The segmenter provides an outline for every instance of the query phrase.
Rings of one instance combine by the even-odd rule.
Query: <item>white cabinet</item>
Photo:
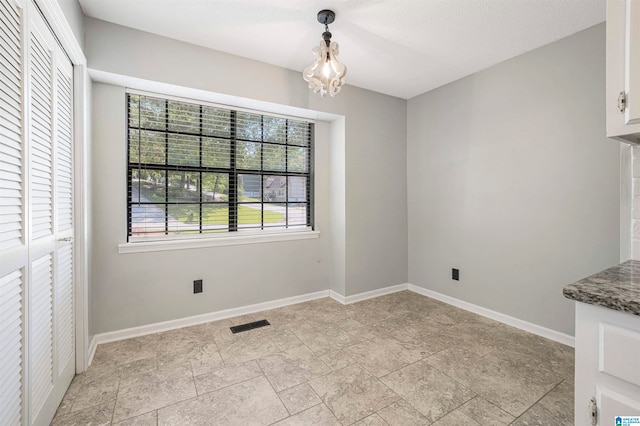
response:
[[[613,310],[599,306],[576,302],[575,367],[575,425],[591,425],[589,403],[592,398],[596,398],[598,425],[613,425],[616,416],[640,416],[640,316]]]
[[[619,138],[625,141],[640,144],[640,0],[607,0],[606,32],[607,44],[606,62],[607,66],[606,98],[607,136]]]

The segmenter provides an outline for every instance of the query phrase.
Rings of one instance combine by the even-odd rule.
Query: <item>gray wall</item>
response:
[[[80,46],[84,50],[85,45],[84,28],[84,15],[78,0],[56,0],[60,6],[62,11],[74,34],[74,35]]]
[[[409,281],[413,284],[571,335],[574,329],[574,303],[563,298],[562,289],[566,284],[618,263],[620,250],[620,169],[619,142],[605,138],[605,26],[601,24],[412,99],[408,103],[407,169],[409,230]],[[457,282],[450,280],[453,267],[460,269],[461,279]]]
[[[117,255],[117,245],[126,241],[126,182],[125,101],[125,88],[93,83],[93,109],[94,117],[92,165],[93,183],[93,251],[92,255],[93,315],[97,332],[119,329],[293,296],[328,289],[328,269],[326,263],[326,237],[310,240],[134,254]],[[320,123],[316,128],[316,196],[319,203],[316,212],[319,223],[326,223],[328,212],[327,204],[328,192],[328,124]],[[204,293],[196,295],[191,292],[193,279],[204,279]]]
[[[332,122],[331,131],[332,150],[330,148],[329,169],[329,178],[330,208],[330,238],[331,244],[330,281],[331,289],[339,294],[346,295],[346,243],[345,239],[346,233],[346,200],[345,189],[346,185],[345,176],[345,119],[341,118]]]
[[[336,114],[344,117],[329,123],[319,123],[317,127],[317,217],[321,235],[319,239],[299,241],[137,254],[117,255],[117,245],[126,241],[126,160],[124,87],[95,83],[93,89],[92,193],[92,215],[91,334],[104,332],[288,297],[331,288],[345,296],[407,282],[406,113],[406,101],[350,86],[345,87],[339,97],[326,99],[310,93],[300,73],[92,19],[86,18],[86,55],[90,69],[202,90]],[[192,279],[204,278],[205,292],[199,295],[191,294]]]
[[[87,18],[86,54],[91,69],[339,115],[332,123],[317,123],[318,222],[322,237],[311,240],[153,253],[117,255],[117,245],[126,240],[125,184],[124,87],[101,84],[93,86],[91,334],[114,330],[287,297],[330,288],[345,296],[408,282],[572,335],[573,331],[573,304],[561,296],[562,286],[618,262],[620,251],[619,144],[604,138],[604,25],[597,26],[407,101],[348,86],[336,99],[323,99],[309,92],[299,73],[150,34]],[[206,291],[201,295],[191,294],[191,280],[203,277]],[[461,282],[450,281],[451,267],[461,268]],[[282,258],[292,259],[293,268],[280,269]]]

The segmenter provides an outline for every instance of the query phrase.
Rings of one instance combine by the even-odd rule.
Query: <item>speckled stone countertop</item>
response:
[[[563,289],[563,293],[566,298],[580,302],[601,306],[615,310],[629,313],[640,316],[640,261],[630,260],[607,269],[569,285]]]

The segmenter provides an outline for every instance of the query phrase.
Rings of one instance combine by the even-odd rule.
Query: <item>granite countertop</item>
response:
[[[566,298],[580,302],[601,306],[615,310],[640,316],[640,261],[630,260],[578,281],[565,287],[562,292]]]

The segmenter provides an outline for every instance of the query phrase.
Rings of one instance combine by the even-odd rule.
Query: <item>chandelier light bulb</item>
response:
[[[331,72],[331,66],[329,61],[325,60],[325,62],[323,66],[323,72],[322,70],[323,77],[326,79],[324,80],[329,79]]]

